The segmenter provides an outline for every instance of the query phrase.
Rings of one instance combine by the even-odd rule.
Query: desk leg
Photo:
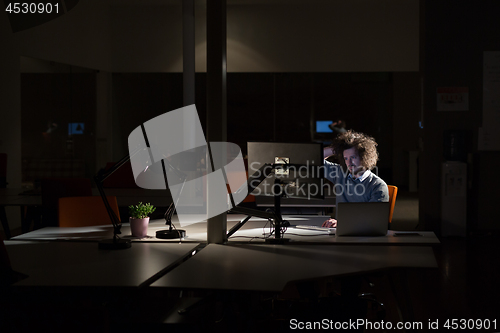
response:
[[[399,269],[390,271],[388,275],[391,288],[397,303],[399,310],[400,316],[402,321],[409,322],[413,322],[414,318],[413,306],[410,293],[407,270],[408,269],[404,268]]]
[[[0,206],[0,218],[2,225],[6,238],[6,239],[10,239],[11,238],[11,234],[7,218],[5,208],[5,206]]]

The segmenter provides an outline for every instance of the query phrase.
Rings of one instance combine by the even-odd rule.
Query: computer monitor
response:
[[[85,124],[83,123],[68,123],[68,135],[74,135],[83,134],[84,132]]]
[[[330,120],[317,120],[316,123],[316,133],[333,133],[333,130],[328,126],[334,122]]]
[[[281,184],[279,190],[281,195],[286,198],[319,199],[324,199],[323,184],[324,171],[323,162],[323,148],[321,143],[287,143],[265,142],[248,142],[248,171],[249,175],[255,175],[260,172],[265,172],[260,168],[268,163],[268,168],[272,168],[272,165],[277,166],[269,176],[263,179],[261,183],[250,193],[255,196],[275,196],[275,179],[279,179]]]

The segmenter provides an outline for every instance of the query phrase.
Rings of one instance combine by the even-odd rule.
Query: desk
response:
[[[295,225],[310,225],[321,226],[324,221],[330,217],[314,215],[312,216],[302,215],[288,215],[282,217],[290,223],[291,227],[289,227],[284,235],[285,238],[289,238],[292,243],[296,242],[305,243],[326,243],[331,244],[335,243],[348,244],[393,245],[419,245],[431,245],[440,243],[434,232],[426,231],[419,231],[417,236],[409,236],[399,237],[393,235],[398,231],[389,230],[386,236],[370,237],[363,236],[351,237],[340,237],[336,238],[335,235],[329,235],[325,232],[321,231],[294,228]],[[263,229],[266,220],[253,217],[247,223],[254,222],[249,225],[244,227],[239,230],[230,238],[229,242],[234,242],[247,240],[252,242],[263,242],[263,231],[269,234],[269,228]],[[228,229],[230,224],[229,218],[237,218],[228,216]]]
[[[404,237],[389,241],[378,241],[385,246],[361,245],[355,242],[368,242],[368,240],[352,239],[345,243],[335,241],[335,237],[324,235],[326,244],[304,244],[300,242],[283,245],[262,244],[262,240],[253,240],[250,244],[242,244],[232,240],[226,245],[210,244],[191,257],[191,252],[202,242],[206,242],[206,222],[193,220],[191,224],[181,226],[188,231],[188,238],[181,244],[177,241],[158,240],[154,237],[136,240],[130,249],[111,251],[98,250],[96,242],[101,239],[112,237],[112,225],[83,228],[44,228],[14,238],[19,240],[5,241],[14,270],[31,276],[14,284],[19,288],[44,286],[53,287],[89,286],[93,290],[101,286],[138,287],[149,294],[159,292],[174,292],[178,289],[231,291],[244,292],[250,291],[279,293],[290,283],[312,279],[358,275],[386,269],[427,268],[436,268],[437,264],[431,246],[414,246],[440,243],[432,232],[428,237],[420,236],[420,243],[412,243],[411,239]],[[267,221],[253,217],[236,234],[249,234],[261,232]],[[165,228],[164,221],[158,220],[150,222],[148,235],[154,236],[154,232]],[[411,312],[411,303],[407,287],[403,286],[403,308]],[[292,224],[304,224],[304,216],[286,216]],[[242,216],[228,214],[228,227],[238,223]],[[122,238],[130,237],[129,225],[124,223]],[[49,242],[49,240],[65,240],[57,242]],[[313,219],[324,220],[316,215]],[[317,236],[309,236],[315,241]],[[376,244],[371,236],[371,244]]]
[[[377,237],[343,237],[337,238],[319,231],[290,228],[285,232],[285,238],[290,238],[292,242],[317,244],[321,243],[334,244],[340,243],[344,244],[397,245],[432,245],[439,244],[439,240],[433,232],[419,232],[420,236],[396,237],[391,229],[387,236]],[[96,241],[113,238],[113,229],[111,225],[71,228],[47,227],[14,237],[13,240],[44,240]],[[229,239],[229,243],[238,243],[247,242],[264,243],[263,232],[269,233],[269,223],[264,219],[253,217]],[[131,237],[129,223],[122,224],[122,238],[130,239],[135,242],[178,242],[178,240],[157,239],[155,235],[156,231],[167,229],[164,220],[152,220],[148,228],[148,237],[140,239]],[[179,228],[186,230],[187,236],[182,242],[206,242],[207,221],[198,221],[194,216],[190,224],[179,226],[176,216],[173,223]],[[285,217],[293,226],[302,224],[313,225],[320,225],[328,217],[322,216],[316,216],[295,215]],[[228,230],[242,219],[244,215],[234,214],[227,214]]]
[[[405,247],[387,246],[381,247],[359,246],[297,245],[270,245],[256,244],[226,245],[210,244],[189,260],[152,284],[151,287],[165,287],[228,290],[282,291],[287,282],[322,277],[338,276],[363,273],[386,268],[399,267],[438,267],[432,249],[427,247]]]
[[[395,283],[390,284],[404,320],[411,320],[413,316],[412,303],[406,273],[406,268],[438,268],[432,248],[424,246],[393,246],[325,245],[298,245],[234,244],[227,245],[209,244],[192,258],[151,284],[151,288],[168,288],[197,289],[223,291],[254,291],[279,293],[285,290],[286,285],[319,278],[340,278],[352,275],[363,275],[376,271],[397,269]]]
[[[153,276],[187,256],[200,244],[182,244],[138,243],[133,245],[131,249],[108,251],[99,249],[95,243],[72,242],[33,242],[5,241],[6,246],[13,270],[28,275],[29,277],[16,283],[16,286],[108,286],[135,287],[143,285]]]

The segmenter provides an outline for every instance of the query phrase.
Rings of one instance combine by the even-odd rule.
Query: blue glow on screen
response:
[[[330,133],[334,132],[329,128],[328,124],[329,125],[333,122],[331,121],[316,121],[316,132],[319,133]]]
[[[84,132],[84,123],[69,123],[68,126],[68,135],[83,134]]]

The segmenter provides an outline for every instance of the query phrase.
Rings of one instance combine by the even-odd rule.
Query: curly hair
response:
[[[371,137],[365,134],[348,130],[348,131],[337,136],[332,142],[331,146],[338,160],[343,162],[345,165],[343,154],[344,150],[355,148],[359,154],[362,166],[368,170],[370,170],[375,167],[378,160],[377,144],[373,137]]]

